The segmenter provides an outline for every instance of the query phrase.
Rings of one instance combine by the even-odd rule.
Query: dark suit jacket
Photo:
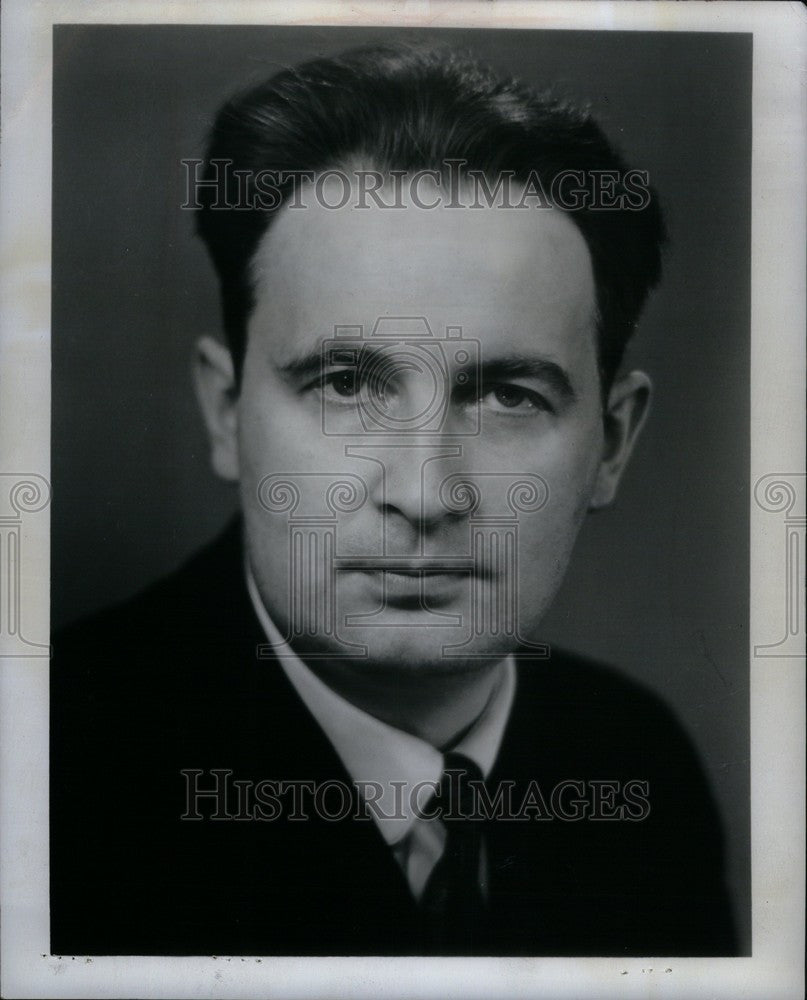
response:
[[[286,813],[271,821],[235,819],[180,820],[186,809],[186,768],[204,771],[200,784],[211,784],[211,769],[230,769],[234,780],[350,781],[336,753],[273,659],[264,658],[266,646],[242,579],[239,523],[177,572],[129,602],[65,632],[54,640],[51,698],[51,945],[56,954],[406,955],[426,952],[422,920],[402,874],[371,819],[291,821]],[[724,889],[720,825],[695,753],[672,714],[654,695],[609,669],[554,651],[550,660],[519,662],[516,699],[490,783],[515,781],[515,802],[534,779],[546,797],[563,780],[647,780],[650,813],[643,821],[534,819],[485,823],[490,876],[490,924],[481,953],[493,955],[726,955],[736,953],[730,908]],[[239,814],[232,797],[227,810]]]

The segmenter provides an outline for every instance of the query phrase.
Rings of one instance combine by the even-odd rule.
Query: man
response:
[[[132,601],[69,630],[54,641],[52,704],[52,948],[58,952],[153,954],[731,954],[736,946],[723,881],[720,826],[697,758],[676,722],[655,697],[613,671],[541,645],[539,631],[586,513],[611,503],[646,415],[651,383],[642,372],[620,373],[621,356],[648,293],[660,276],[661,215],[644,177],[628,169],[589,117],[448,52],[376,47],[285,71],[224,107],[213,129],[204,172],[190,163],[188,200],[220,276],[226,344],[200,339],[194,372],[216,474],[237,485],[242,515],[212,546]]]

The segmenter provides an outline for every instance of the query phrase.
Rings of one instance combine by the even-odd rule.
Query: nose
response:
[[[441,487],[448,477],[459,472],[462,446],[447,440],[447,436],[439,435],[407,436],[383,449],[383,454],[378,456],[383,466],[383,473],[377,480],[372,496],[373,501],[392,527],[394,523],[403,521],[421,534],[427,534],[446,521],[456,519],[456,512],[447,507],[441,493]]]
[[[409,354],[397,345],[395,350],[375,358],[373,376],[368,382],[372,390],[367,396],[365,417],[376,431],[349,452],[374,461],[375,469],[368,484],[371,501],[383,517],[387,541],[397,538],[403,547],[411,544],[412,530],[420,535],[433,533],[439,524],[458,518],[457,509],[446,505],[441,493],[441,486],[447,478],[462,471],[463,439],[454,426],[451,406],[450,383],[443,368],[428,354]]]

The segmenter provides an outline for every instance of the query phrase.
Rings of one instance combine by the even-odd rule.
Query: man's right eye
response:
[[[330,373],[322,377],[320,385],[325,397],[338,397],[342,399],[349,399],[354,398],[358,395],[360,388],[360,380],[355,369],[351,368]]]

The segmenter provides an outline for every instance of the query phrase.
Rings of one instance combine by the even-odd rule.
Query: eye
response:
[[[528,408],[532,405],[525,390],[513,385],[503,385],[497,387],[492,390],[492,394],[497,403],[508,409],[512,409],[517,408],[523,404],[526,404]]]
[[[352,368],[329,373],[321,379],[320,386],[326,396],[337,396],[343,399],[355,398],[359,393],[361,385],[356,369]]]
[[[496,412],[504,412],[528,415],[540,412],[552,412],[552,408],[549,404],[539,393],[520,385],[514,384],[499,384],[488,387],[481,397],[482,402]]]

